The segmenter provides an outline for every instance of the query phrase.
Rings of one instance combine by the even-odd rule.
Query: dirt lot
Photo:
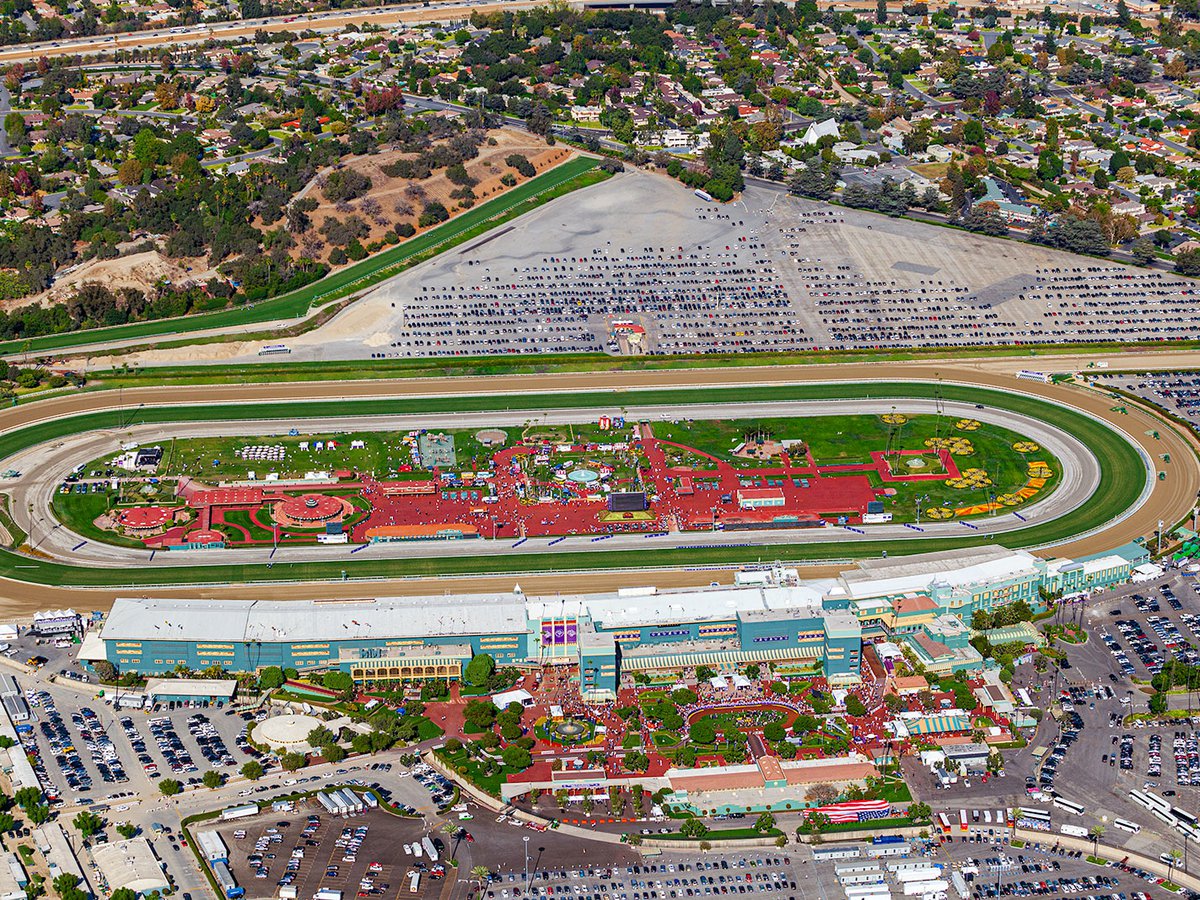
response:
[[[89,261],[68,274],[57,279],[52,287],[43,293],[5,302],[0,307],[7,310],[38,304],[60,302],[74,295],[77,288],[86,282],[101,284],[115,292],[127,287],[149,292],[158,281],[166,280],[178,285],[191,281],[204,282],[216,273],[209,270],[205,259],[170,259],[155,251],[146,251],[112,259]]]
[[[396,152],[383,152],[376,155],[346,158],[345,166],[369,177],[373,185],[364,197],[350,202],[351,210],[337,211],[335,203],[326,199],[319,187],[314,187],[307,194],[321,204],[311,215],[314,235],[327,218],[344,219],[347,215],[358,214],[370,226],[370,233],[360,241],[364,246],[382,237],[389,229],[407,222],[421,230],[417,223],[423,204],[434,199],[442,202],[452,217],[463,211],[449,194],[458,187],[447,179],[444,168],[423,181],[389,177],[383,172],[384,168],[398,159],[415,155]],[[570,158],[574,151],[561,145],[550,147],[543,141],[525,133],[507,129],[488,132],[497,143],[493,146],[486,143],[480,148],[479,157],[464,164],[468,173],[480,182],[473,188],[478,203],[487,201],[507,189],[500,182],[505,173],[512,173],[518,184],[526,180],[503,162],[505,157],[514,153],[524,154],[539,173]],[[361,206],[367,197],[379,203],[381,222],[362,212]],[[397,203],[405,203],[412,207],[412,214],[397,213]],[[415,196],[406,191],[411,183],[419,186],[423,193]],[[317,256],[326,260],[332,247],[326,246]],[[294,252],[301,253],[299,245]]]

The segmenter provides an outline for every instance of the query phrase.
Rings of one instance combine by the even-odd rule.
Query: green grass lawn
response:
[[[8,494],[0,494],[0,525],[7,533],[9,538],[6,546],[10,548],[18,548],[25,542],[27,535],[22,529],[18,527],[12,517],[10,506],[11,500]]]
[[[222,517],[224,522],[231,526],[237,526],[245,531],[249,540],[270,541],[274,540],[274,533],[272,529],[264,528],[252,519],[251,510],[239,509],[224,511]],[[237,528],[231,528],[230,533],[236,533]]]
[[[434,254],[484,232],[564,193],[602,181],[609,175],[596,169],[597,160],[578,156],[438,226],[294,292],[237,308],[179,318],[165,319],[0,343],[0,353],[37,352],[104,342],[138,339],[296,318],[308,315],[314,306],[327,303],[373,285]]]
[[[1072,433],[1094,452],[1101,468],[1100,482],[1090,498],[1072,515],[993,538],[972,533],[959,537],[914,541],[867,539],[853,543],[780,544],[767,547],[722,547],[699,549],[642,549],[604,552],[568,551],[481,558],[345,559],[303,563],[278,562],[270,569],[259,563],[212,566],[88,568],[0,552],[0,575],[22,581],[63,586],[146,586],[184,583],[325,580],[492,573],[497,574],[628,567],[763,563],[779,560],[799,562],[835,558],[912,554],[994,543],[1017,549],[1065,540],[1106,523],[1137,500],[1145,484],[1144,468],[1137,451],[1114,431],[1083,414],[1030,396],[980,388],[944,384],[940,390],[945,399],[976,403],[1038,417]],[[852,383],[719,388],[702,391],[659,389],[618,395],[627,404],[636,397],[638,404],[741,403],[857,397],[867,388],[874,396],[928,398],[939,388],[930,384],[879,382],[866,386]],[[385,414],[396,411],[393,399],[240,404],[231,406],[143,407],[132,418],[138,423],[195,422]],[[612,408],[614,393],[601,391],[536,395],[409,398],[404,411],[415,413],[509,409]],[[0,459],[26,447],[85,430],[117,427],[120,411],[102,411],[46,421],[0,435]]]
[[[204,481],[246,480],[252,471],[260,481],[269,473],[276,473],[283,479],[301,478],[308,472],[346,470],[372,474],[379,478],[428,479],[428,471],[398,472],[400,465],[414,465],[412,450],[404,441],[405,432],[369,431],[316,431],[294,436],[274,435],[185,438],[172,441],[170,451],[159,471],[166,477],[185,475]],[[463,470],[475,471],[486,469],[496,448],[488,449],[475,438],[478,428],[443,430],[454,437],[456,466]],[[282,461],[245,460],[236,454],[244,446],[283,446],[285,453]],[[107,467],[114,454],[108,454],[88,465],[88,470]],[[352,449],[351,443],[362,440],[364,448]],[[331,439],[336,441],[336,449],[327,447]],[[318,441],[325,446],[319,451],[316,447]]]
[[[93,491],[86,494],[55,492],[51,503],[52,511],[57,520],[73,532],[87,539],[132,548],[144,548],[144,542],[102,529],[93,524],[95,519],[107,512],[116,500],[115,495],[107,491]],[[39,537],[35,533],[34,540]]]

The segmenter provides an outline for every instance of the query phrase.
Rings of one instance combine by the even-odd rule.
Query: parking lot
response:
[[[1120,865],[1100,867],[1086,861],[1082,852],[1065,850],[1048,834],[1046,841],[1030,843],[1020,847],[996,846],[983,850],[969,843],[954,842],[944,845],[935,855],[935,859],[957,867],[966,874],[972,898],[990,898],[1008,896],[1068,896],[1107,898],[1117,897],[1123,900],[1143,900],[1147,897],[1187,897],[1189,892],[1170,893],[1157,884],[1157,877]]]
[[[1120,389],[1145,399],[1190,422],[1200,429],[1200,374],[1193,372],[1159,372],[1130,375],[1120,374],[1088,373],[1097,379],[1098,384]]]
[[[230,869],[248,897],[278,896],[280,887],[292,885],[305,900],[323,889],[340,890],[344,897],[414,898],[438,896],[444,871],[443,836],[429,834],[422,818],[402,818],[376,810],[345,818],[332,817],[318,802],[309,799],[292,812],[280,815],[267,811],[255,817],[221,824],[217,829],[230,853]],[[443,846],[439,851],[440,861],[430,859],[426,851],[414,852],[425,836]],[[410,890],[414,873],[418,875],[416,892]]]
[[[959,810],[1022,805],[1051,813],[1051,833],[1059,834],[1062,824],[1105,827],[1104,843],[1158,858],[1163,851],[1184,850],[1183,837],[1129,797],[1132,789],[1152,793],[1183,811],[1196,811],[1200,798],[1200,702],[1193,716],[1187,716],[1189,698],[1184,694],[1171,695],[1171,706],[1182,718],[1156,722],[1131,716],[1148,712],[1148,681],[1166,658],[1189,659],[1198,640],[1190,625],[1200,613],[1200,598],[1189,575],[1172,570],[1159,579],[1103,592],[1078,605],[1065,605],[1060,620],[1084,622],[1091,638],[1082,645],[1058,645],[1068,651],[1067,667],[1039,673],[1030,665],[1019,667],[1012,687],[1026,689],[1045,714],[1029,746],[1007,753],[1004,778],[963,778],[943,789],[914,759],[903,762],[913,792],[937,810],[948,810],[955,819]],[[1079,817],[1052,805],[1053,794],[1085,808]],[[1196,872],[1200,844],[1188,845],[1188,871]],[[1141,827],[1136,835],[1113,826],[1118,817]]]
[[[185,784],[198,785],[204,772],[214,768],[232,776],[243,763],[258,756],[246,739],[247,721],[232,710],[165,704],[152,711],[113,709],[111,695],[101,698],[78,690],[48,685],[38,689],[25,689],[32,717],[31,730],[21,734],[24,750],[34,758],[35,769],[46,785],[49,796],[65,803],[95,803],[120,800],[143,791],[157,795],[157,781],[164,777],[176,778]],[[32,684],[32,679],[18,679],[20,684]]]

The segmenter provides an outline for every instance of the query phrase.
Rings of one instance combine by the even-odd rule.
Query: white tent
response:
[[[492,698],[493,703],[501,710],[505,709],[508,705],[515,702],[524,707],[528,707],[533,705],[534,699],[532,695],[527,691],[523,689],[517,689],[494,695]]]

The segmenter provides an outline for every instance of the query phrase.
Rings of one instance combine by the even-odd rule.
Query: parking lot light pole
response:
[[[524,856],[524,860],[525,890],[528,890],[529,884],[529,855],[528,851],[529,847],[529,836],[523,836]]]

